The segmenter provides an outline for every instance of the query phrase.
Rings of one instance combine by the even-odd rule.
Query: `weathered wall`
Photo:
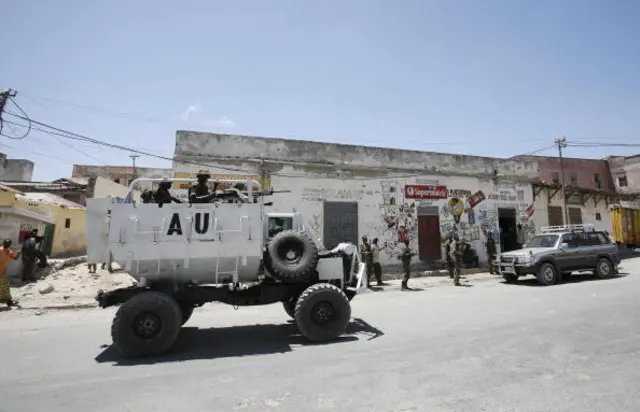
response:
[[[383,168],[387,171],[412,171],[418,174],[430,175],[443,173],[461,175],[471,174],[492,177],[496,174],[500,176],[510,176],[526,180],[537,176],[539,166],[534,162],[524,162],[516,160],[427,152],[361,146],[333,144],[307,141],[195,132],[185,131],[177,131],[174,161],[187,160],[209,164],[212,159],[225,160],[228,170],[232,167],[241,168],[247,163],[256,163],[262,155],[273,168],[305,163],[305,175],[321,177],[330,177],[358,171],[362,174]],[[248,158],[254,161],[247,162]]]
[[[605,230],[611,233],[613,228],[612,223],[612,218],[610,210],[604,199],[599,199],[597,203],[591,198],[586,200],[584,205],[572,204],[567,204],[567,208],[577,208],[581,210],[582,220],[583,224],[592,224],[596,230]],[[548,206],[554,206],[563,207],[562,196],[561,191],[556,192],[549,203],[548,191],[544,188],[536,197],[534,204],[534,214],[532,218],[536,227],[539,228],[545,226],[549,226],[548,211]],[[563,213],[563,220],[566,225],[565,217]],[[599,214],[600,220],[597,219],[597,214]]]
[[[29,160],[23,159],[8,159],[5,153],[0,153],[0,180],[11,181],[31,181],[32,179],[34,167],[34,163]]]
[[[194,173],[203,167],[192,163],[209,164],[211,173],[253,175],[257,177],[262,155],[268,180],[275,190],[290,190],[290,193],[275,195],[267,200],[275,202],[268,212],[289,212],[294,209],[304,215],[308,226],[320,240],[325,236],[323,209],[325,201],[357,202],[359,236],[378,237],[384,248],[380,263],[388,265],[400,263],[397,258],[398,245],[404,236],[408,237],[413,248],[418,251],[419,237],[424,242],[438,242],[438,239],[425,239],[418,229],[419,214],[430,205],[438,217],[439,235],[447,234],[454,226],[454,219],[449,201],[453,198],[461,199],[465,209],[457,229],[477,251],[481,261],[486,261],[482,229],[497,227],[497,208],[512,208],[516,210],[517,221],[531,231],[535,231],[534,223],[525,212],[534,201],[529,181],[538,175],[538,167],[535,162],[343,145],[186,132],[178,132],[177,137],[174,170],[177,174]],[[446,186],[444,198],[418,199],[407,198],[405,190],[407,185]],[[470,205],[468,197],[481,191],[485,199],[476,205]]]
[[[97,177],[93,189],[93,198],[98,198],[111,197],[124,198],[129,189],[128,187],[114,182],[106,178],[101,177]],[[139,201],[140,199],[140,191],[134,191],[134,200]]]
[[[1,213],[0,216],[0,239],[10,239],[13,243],[11,248],[15,251],[20,251],[21,247],[19,243],[19,234],[20,230],[38,229],[40,234],[44,233],[45,224],[40,221],[23,216],[5,213]],[[22,263],[20,258],[11,262],[7,270],[8,275],[12,277],[19,276],[22,271]]]
[[[607,158],[611,172],[612,178],[615,185],[615,190],[622,193],[636,193],[640,192],[640,155],[628,156],[630,157],[614,156]],[[627,182],[627,186],[620,186],[620,178],[623,178],[626,177]]]
[[[102,177],[126,186],[130,185],[133,174],[133,167],[127,166],[107,166],[85,165],[73,165],[72,177],[82,177],[86,178],[95,177]],[[136,167],[136,173],[137,177],[161,178],[172,176],[172,169]],[[152,188],[150,184],[143,184],[140,189]]]
[[[591,159],[563,158],[563,163],[564,177],[565,185],[569,185],[578,186],[584,188],[597,189],[608,191],[616,190],[611,177],[611,172],[607,160]],[[539,172],[538,176],[540,180],[548,182],[553,182],[554,173],[560,173],[560,162],[558,157],[524,156],[519,156],[520,159],[537,162],[539,168]],[[600,181],[600,187],[598,188],[595,179],[596,173],[599,177]],[[577,185],[572,184],[572,176],[577,179]]]

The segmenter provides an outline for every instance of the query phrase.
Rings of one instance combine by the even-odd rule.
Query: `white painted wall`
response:
[[[22,246],[18,241],[18,238],[21,228],[25,230],[34,229],[38,229],[40,235],[44,235],[45,224],[37,220],[22,216],[8,213],[0,213],[0,240],[8,239],[12,241],[12,250],[19,252]],[[22,271],[22,262],[20,258],[10,263],[6,273],[11,277],[19,276]]]
[[[117,197],[124,198],[129,189],[128,187],[114,182],[106,178],[101,177],[97,177],[93,194],[93,198]],[[134,200],[139,201],[140,199],[140,191],[134,191]]]
[[[584,224],[593,224],[596,230],[605,230],[611,233],[613,229],[611,212],[603,199],[599,200],[597,207],[592,198],[583,206],[569,204],[568,207],[581,209],[582,215],[582,220]],[[548,205],[563,207],[561,191],[552,196],[550,203],[548,200],[547,190],[545,188],[536,198],[534,205],[534,214],[532,217],[537,228],[549,225],[548,218]],[[596,220],[596,213],[600,213],[601,221]]]
[[[408,228],[412,248],[418,251],[417,214],[417,206],[424,205],[438,206],[441,233],[448,232],[454,224],[453,216],[448,211],[447,200],[413,200],[404,198],[404,186],[408,184],[422,184],[445,185],[449,189],[461,189],[474,193],[481,189],[487,198],[472,210],[476,221],[470,225],[468,213],[463,215],[459,229],[477,251],[481,262],[486,262],[482,226],[493,227],[497,226],[497,207],[512,207],[516,209],[519,222],[532,231],[534,222],[527,218],[525,210],[534,202],[530,184],[501,184],[497,187],[493,181],[474,177],[430,175],[390,178],[331,178],[307,177],[298,170],[284,165],[277,173],[271,176],[271,183],[274,190],[290,190],[291,193],[277,194],[267,199],[274,202],[274,206],[268,208],[268,212],[289,212],[294,209],[304,215],[308,227],[321,239],[323,235],[323,201],[358,201],[359,237],[366,235],[370,238],[378,237],[382,245],[386,244],[385,253],[381,253],[381,264],[386,265],[399,264],[398,260],[394,253],[398,246],[397,222],[403,222]],[[193,173],[199,170],[197,166],[175,162],[175,172]],[[219,168],[209,168],[211,174],[231,174],[235,172]],[[395,197],[395,205],[391,204],[390,197]],[[389,187],[396,187],[395,193],[391,193]],[[389,222],[397,224],[390,228]],[[410,210],[412,204],[416,209]]]

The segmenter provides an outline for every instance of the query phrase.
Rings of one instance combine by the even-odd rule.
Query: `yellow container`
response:
[[[634,209],[618,207],[614,207],[612,210],[612,220],[613,230],[612,235],[615,241],[624,244],[636,244],[640,243],[640,214],[638,210]]]

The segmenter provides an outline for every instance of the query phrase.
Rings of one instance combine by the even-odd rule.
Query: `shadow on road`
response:
[[[591,273],[586,273],[582,274],[580,273],[572,274],[567,280],[566,278],[553,286],[557,286],[565,284],[572,284],[585,282],[598,281],[607,281],[625,277],[630,274],[623,272],[621,272],[608,278],[602,279]],[[508,282],[503,281],[499,283],[511,286],[519,286],[540,287],[544,287],[545,285],[539,283],[535,277],[527,277],[527,278],[513,282]]]
[[[384,335],[382,331],[370,325],[362,319],[353,318],[347,328],[346,334],[331,342],[325,343],[312,343],[301,336],[295,324],[291,321],[285,324],[253,325],[202,329],[195,327],[183,327],[172,349],[166,354],[158,357],[138,358],[123,358],[112,345],[103,345],[104,350],[96,356],[95,361],[99,363],[112,363],[118,366],[128,366],[169,362],[179,362],[189,360],[207,359],[292,352],[292,345],[310,346],[315,345],[332,345],[360,340],[362,335],[363,340],[371,340]]]

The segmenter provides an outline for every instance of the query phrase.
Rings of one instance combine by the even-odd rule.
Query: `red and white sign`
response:
[[[447,199],[448,195],[446,186],[422,185],[405,185],[405,198],[410,199]]]

